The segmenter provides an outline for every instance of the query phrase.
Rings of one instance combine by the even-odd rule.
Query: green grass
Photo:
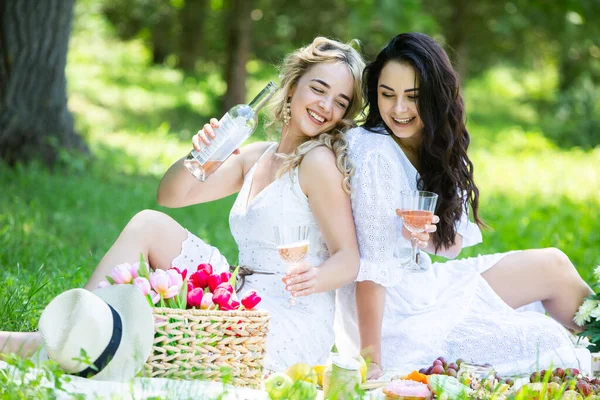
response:
[[[161,175],[171,163],[189,150],[189,137],[211,116],[218,115],[217,98],[225,88],[220,72],[207,63],[194,75],[185,75],[167,66],[149,66],[149,54],[140,42],[119,43],[98,15],[79,12],[74,31],[68,63],[69,104],[76,117],[77,127],[90,145],[94,159],[68,158],[66,166],[50,171],[37,164],[12,170],[0,164],[0,300],[0,330],[33,330],[42,307],[52,298],[65,289],[82,286],[97,263],[130,218],[142,209],[151,208],[166,212],[187,228],[218,247],[233,264],[237,260],[236,247],[229,231],[228,216],[233,197],[211,203],[175,210],[158,207],[154,199]],[[519,100],[532,84],[514,79],[515,72],[500,69],[468,84],[466,95],[470,113],[469,128],[473,138],[472,156],[476,166],[476,179],[481,189],[481,216],[494,230],[485,232],[483,244],[464,251],[463,256],[537,247],[554,246],[566,251],[586,279],[590,280],[592,268],[600,263],[600,218],[597,211],[600,205],[600,151],[561,150],[543,137],[535,109]],[[272,67],[252,62],[248,94],[256,92],[267,80],[277,78]],[[254,139],[265,138],[260,131]]]

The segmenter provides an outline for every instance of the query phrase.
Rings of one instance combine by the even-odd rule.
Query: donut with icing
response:
[[[394,380],[384,387],[383,392],[386,395],[385,400],[425,400],[431,393],[427,385],[423,383],[409,380]]]

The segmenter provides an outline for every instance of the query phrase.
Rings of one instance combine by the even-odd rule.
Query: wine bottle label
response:
[[[192,150],[193,157],[202,165],[214,154],[215,154],[226,141],[231,138],[232,134],[237,127],[234,120],[227,112],[219,122],[219,127],[215,131],[215,136],[209,146],[205,146],[201,151]]]

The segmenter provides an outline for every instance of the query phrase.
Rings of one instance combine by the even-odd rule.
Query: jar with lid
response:
[[[362,381],[360,370],[360,363],[356,360],[348,357],[344,357],[336,354],[331,357],[331,364],[325,369],[323,377],[323,386],[324,398],[332,400],[337,399],[352,399],[357,393],[356,388]]]

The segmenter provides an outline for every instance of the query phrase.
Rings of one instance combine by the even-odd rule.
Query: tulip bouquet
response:
[[[174,267],[167,270],[152,270],[141,256],[139,263],[116,265],[99,287],[116,284],[133,284],[143,293],[152,309],[154,317],[154,334],[153,349],[145,364],[145,371],[148,377],[179,379],[223,380],[238,386],[260,387],[262,380],[262,370],[270,315],[266,310],[255,310],[262,298],[254,291],[248,291],[239,301],[234,290],[239,267],[233,273],[227,272],[215,273],[211,264],[200,264],[195,272],[188,274],[187,270]],[[224,376],[222,368],[228,371]]]
[[[229,272],[223,272],[219,274],[214,274],[211,264],[201,264],[197,266],[197,271],[190,275],[187,285],[187,304],[188,308],[197,308],[210,310],[215,309],[226,311],[235,310],[253,310],[261,300],[261,297],[253,290],[246,292],[239,302],[236,298],[234,288],[238,269],[235,270],[233,274]]]
[[[188,277],[186,269],[181,270],[176,267],[165,270],[158,269],[152,272],[142,256],[140,262],[133,264],[126,263],[115,266],[110,274],[106,276],[106,280],[100,281],[98,288],[116,284],[134,284],[146,297],[151,307],[166,307],[180,309],[195,309],[228,311],[235,310],[253,310],[262,299],[254,290],[247,292],[238,302],[234,289],[238,268],[232,273],[228,272],[214,273],[211,264],[199,264],[197,270]]]

